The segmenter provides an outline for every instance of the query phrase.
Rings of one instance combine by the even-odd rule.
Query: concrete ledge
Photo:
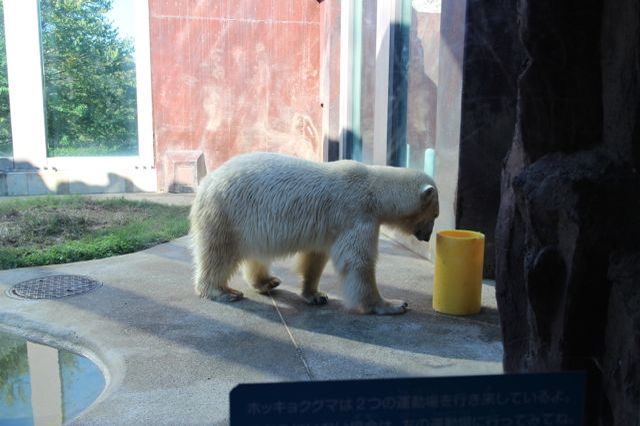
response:
[[[25,170],[0,173],[0,196],[42,195],[59,194],[86,194],[111,193],[155,192],[157,188],[155,169],[134,168],[110,171],[98,170]]]

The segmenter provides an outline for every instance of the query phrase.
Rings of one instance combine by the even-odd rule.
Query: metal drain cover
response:
[[[21,282],[11,287],[8,292],[10,295],[25,299],[55,299],[83,294],[102,286],[102,283],[85,276],[75,275],[54,275],[33,279]]]

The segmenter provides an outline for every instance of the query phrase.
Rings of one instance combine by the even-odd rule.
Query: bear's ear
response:
[[[432,200],[436,193],[436,190],[434,186],[430,185],[426,185],[422,190],[420,200],[424,203],[428,202]]]

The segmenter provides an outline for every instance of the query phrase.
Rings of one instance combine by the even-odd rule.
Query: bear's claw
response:
[[[378,305],[373,306],[370,312],[371,313],[379,315],[392,315],[403,314],[407,311],[408,303],[402,300],[382,300]]]
[[[328,303],[328,295],[322,292],[315,292],[315,293],[308,295],[302,294],[302,297],[308,304],[313,305],[323,305]]]
[[[271,290],[275,288],[281,284],[281,280],[279,278],[275,277],[270,277],[261,281],[261,282],[254,286],[259,293],[264,294],[268,293]]]

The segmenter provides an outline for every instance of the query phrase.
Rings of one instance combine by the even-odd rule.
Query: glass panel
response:
[[[10,121],[9,94],[7,72],[6,47],[4,25],[4,17],[3,0],[0,0],[0,157],[8,157],[12,156],[11,126]]]
[[[352,21],[352,67],[351,69],[352,85],[350,96],[352,102],[351,109],[351,124],[350,128],[346,130],[344,152],[344,158],[362,161],[361,111],[362,73],[363,35],[363,8],[362,1],[356,0],[349,0],[351,3]]]
[[[377,0],[352,0],[353,23],[352,54],[352,93],[350,94],[352,102],[351,127],[346,132],[344,158],[356,160],[369,164],[373,162],[374,109],[375,105],[376,33]]]
[[[377,0],[368,0],[362,2],[362,36],[361,85],[360,100],[359,104],[360,126],[359,132],[362,146],[362,154],[361,161],[367,164],[373,164],[374,129],[375,115],[376,81],[376,60],[377,56],[376,47],[377,7]]]
[[[434,154],[436,134],[437,93],[438,75],[438,64],[440,37],[440,0],[412,0],[411,5],[411,17],[408,42],[409,48],[407,103],[407,118],[406,137],[407,151],[406,156],[409,167],[424,170],[427,174],[434,175]]]
[[[138,154],[136,84],[135,56],[133,34],[134,2],[127,0],[80,0],[74,1],[40,0],[41,35],[44,75],[48,156],[109,156]]]
[[[390,30],[391,37],[390,42],[390,59],[388,114],[387,164],[395,166],[406,166],[408,155],[407,122],[410,49],[409,48],[411,16],[411,0],[401,0],[399,14],[397,22],[393,23]]]

